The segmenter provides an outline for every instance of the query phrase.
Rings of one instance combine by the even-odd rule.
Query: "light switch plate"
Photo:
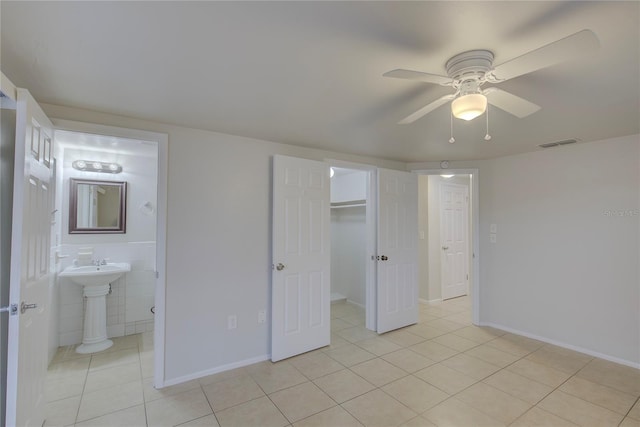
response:
[[[490,233],[497,233],[497,224],[491,224],[490,227]]]
[[[494,233],[492,233],[489,235],[490,243],[496,243],[497,241],[497,235]]]

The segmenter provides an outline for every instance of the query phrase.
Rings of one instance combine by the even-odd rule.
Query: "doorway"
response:
[[[478,228],[478,186],[477,169],[467,170],[433,170],[419,171],[419,221],[420,293],[420,298],[423,303],[438,303],[445,300],[466,295],[470,298],[473,324],[477,324],[479,320],[479,293],[478,258],[479,251]]]
[[[71,263],[79,251],[91,247],[95,258],[104,259],[108,262],[130,262],[132,271],[112,285],[112,291],[107,297],[107,335],[129,343],[132,334],[143,334],[147,357],[146,368],[153,377],[153,386],[160,388],[164,386],[164,311],[165,277],[167,162],[168,142],[167,135],[149,132],[61,120],[55,121],[58,171],[57,175],[56,216],[56,234],[52,243],[53,258],[56,262],[55,267],[57,273]],[[78,178],[79,171],[73,168],[74,160],[97,160],[116,163],[122,167],[122,172],[116,175],[90,172],[90,179],[127,181],[127,217],[126,234],[69,234],[69,178]],[[61,321],[57,326],[60,331],[56,339],[58,345],[68,345],[70,340],[77,340],[77,332],[62,331],[73,327],[72,319],[59,317]],[[52,307],[61,305],[70,294],[60,289],[58,304],[52,300]]]
[[[331,165],[330,172],[331,233],[331,291],[332,311],[344,310],[335,304],[343,303],[350,304],[360,309],[346,310],[347,312],[360,313],[352,319],[355,324],[362,325],[371,331],[376,331],[375,264],[371,258],[376,252],[375,248],[376,234],[374,195],[375,181],[375,169],[370,166],[333,160],[327,162]],[[357,318],[364,311],[364,319]]]

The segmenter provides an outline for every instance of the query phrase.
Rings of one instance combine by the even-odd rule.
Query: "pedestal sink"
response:
[[[130,270],[130,263],[109,263],[104,265],[72,266],[65,269],[59,276],[68,278],[74,283],[83,286],[83,294],[87,299],[84,321],[84,327],[82,344],[76,348],[76,352],[84,354],[102,351],[112,346],[113,342],[107,338],[106,327],[106,296],[109,292],[111,283]]]

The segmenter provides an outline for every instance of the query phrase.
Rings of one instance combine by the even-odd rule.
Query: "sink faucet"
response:
[[[106,259],[101,259],[103,260],[95,259],[97,260],[93,260],[92,264],[96,266],[105,265],[107,264]]]

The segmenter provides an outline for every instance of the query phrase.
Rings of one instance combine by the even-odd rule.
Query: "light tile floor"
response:
[[[364,328],[364,311],[348,303],[333,304],[332,309],[332,342],[330,346],[277,363],[264,362],[159,390],[152,387],[153,363],[152,335],[147,333],[115,339],[113,348],[92,356],[77,355],[72,347],[61,347],[49,369],[47,425],[104,426],[220,426],[224,427],[345,426],[539,426],[640,427],[640,371],[516,335],[470,325],[470,299],[463,297],[439,304],[420,306],[420,323],[400,330],[378,335]]]

